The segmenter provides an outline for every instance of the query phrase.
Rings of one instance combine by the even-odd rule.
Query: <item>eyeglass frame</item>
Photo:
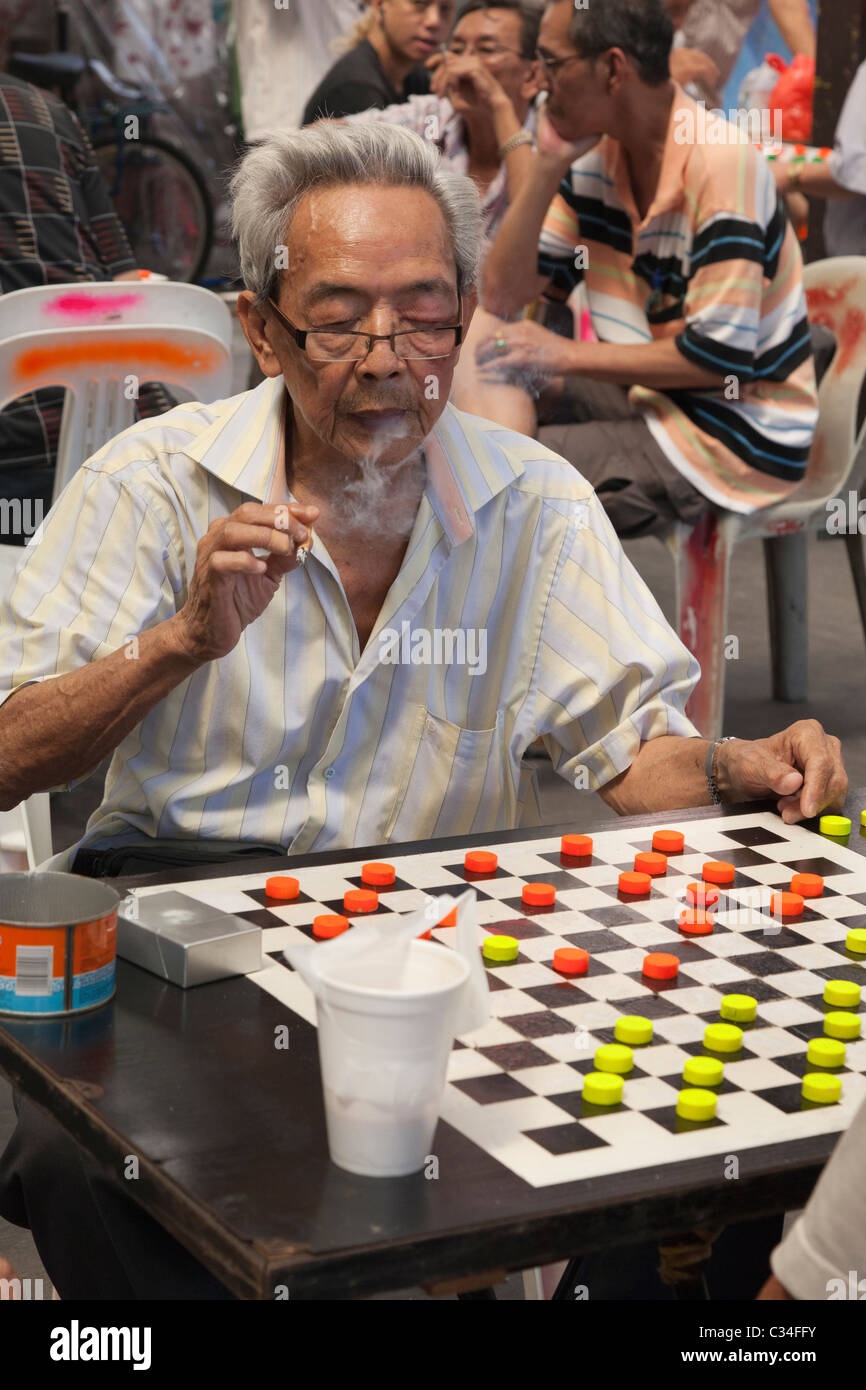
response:
[[[486,53],[480,53],[476,47],[467,45],[462,51],[456,51],[451,48],[450,41],[446,41],[440,51],[444,54],[450,54],[454,56],[463,56],[471,49],[472,54],[481,58],[497,56],[503,53],[509,53],[519,57],[526,62],[534,62],[534,57],[527,58],[522,51],[498,44],[493,49]]]
[[[540,64],[545,74],[551,77],[555,78],[558,71],[564,65],[573,60],[585,57],[577,52],[564,58],[549,58],[544,55],[540,49],[536,49],[535,54],[535,58]]]
[[[373,334],[355,330],[344,330],[344,335],[359,338],[366,338],[368,342],[367,351],[362,357],[309,359],[313,361],[345,362],[350,361],[363,361],[371,353],[374,341],[383,340],[389,341],[392,353],[403,361],[434,361],[449,356],[450,352],[437,357],[400,358],[396,351],[394,340],[397,336],[413,334],[424,330],[412,329],[410,330],[396,330],[390,334]],[[290,322],[278,307],[269,294],[265,300],[274,311],[279,321],[289,332],[300,349],[306,352],[306,339],[311,334],[333,332],[327,328],[300,329]],[[462,294],[460,300],[460,323],[451,325],[437,325],[435,331],[453,330],[456,334],[452,352],[462,344]]]

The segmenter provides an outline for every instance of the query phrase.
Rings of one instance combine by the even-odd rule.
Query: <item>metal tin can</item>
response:
[[[108,885],[78,875],[56,872],[19,872],[0,875],[0,1015],[42,1018],[82,1012],[109,1001],[115,993],[117,914],[121,896]]]

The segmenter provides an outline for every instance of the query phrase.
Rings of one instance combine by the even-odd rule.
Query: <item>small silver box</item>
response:
[[[220,979],[254,972],[262,968],[262,933],[260,928],[239,917],[228,914],[179,892],[168,891],[141,897],[128,896],[119,907],[117,929],[117,955],[183,988],[187,988]]]

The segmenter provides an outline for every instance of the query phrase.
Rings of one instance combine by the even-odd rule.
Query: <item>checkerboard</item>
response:
[[[618,891],[618,872],[632,868],[635,852],[650,849],[652,829],[613,827],[594,834],[592,858],[563,858],[558,837],[484,844],[499,855],[496,875],[479,877],[464,871],[462,851],[390,853],[397,880],[380,891],[378,913],[403,913],[422,905],[425,894],[459,893],[469,881],[478,893],[479,936],[498,931],[519,939],[519,957],[509,964],[487,964],[492,1018],[486,1026],[454,1044],[441,1116],[533,1188],[717,1155],[720,1165],[743,1149],[841,1131],[866,1095],[866,1040],[848,1041],[839,1103],[813,1106],[801,1098],[801,1076],[817,1069],[806,1062],[807,1042],[823,1033],[825,982],[835,978],[866,984],[866,958],[846,951],[846,930],[866,925],[866,860],[838,842],[764,812],[669,823],[685,834],[685,844],[645,897],[627,897]],[[264,874],[244,874],[174,885],[173,889],[263,927],[266,968],[248,977],[310,1023],[316,1023],[312,995],[281,955],[286,945],[311,938],[315,915],[343,912],[343,892],[361,885],[361,860],[292,870],[300,885],[300,897],[285,903],[267,897]],[[744,1025],[741,1051],[725,1057],[715,1120],[694,1123],[677,1118],[675,1107],[685,1061],[704,1052],[702,1038],[727,992],[751,995],[757,1000],[757,1019]],[[613,1041],[616,1019],[633,1013],[652,1019],[653,1041],[637,1048],[620,1104],[602,1109],[584,1102],[581,1091],[598,1045]],[[689,938],[677,926],[687,882],[699,880],[707,859],[731,861],[737,874],[716,907],[713,933]],[[769,911],[770,892],[788,888],[793,873],[822,874],[824,895],[807,900],[802,916],[779,921]],[[583,946],[591,958],[583,976],[565,977],[552,969],[553,952],[558,946]],[[647,980],[641,973],[643,958],[651,950],[672,953],[681,963],[675,980]],[[553,884],[558,892],[551,907],[529,908],[520,900],[523,884],[534,880]],[[434,938],[453,944],[454,929],[435,928]],[[136,890],[139,896],[165,891],[156,887]]]

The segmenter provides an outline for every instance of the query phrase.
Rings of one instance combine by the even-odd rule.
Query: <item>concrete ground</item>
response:
[[[866,683],[866,649],[843,544],[837,540],[811,539],[809,553],[809,699],[799,706],[770,701],[769,636],[761,542],[746,542],[737,553],[732,575],[727,631],[739,638],[739,659],[728,662],[724,731],[743,737],[762,737],[802,717],[816,717],[842,740],[852,786],[866,786],[866,720],[864,714],[864,687]],[[598,796],[575,791],[541,763],[540,778],[544,824],[569,822],[577,829],[587,829],[612,815]],[[51,797],[55,850],[78,840],[88,816],[99,802],[101,778],[98,772],[76,791]],[[645,540],[627,544],[627,553],[652,588],[669,619],[673,617],[673,572],[667,553],[657,541]],[[28,1233],[0,1221],[0,1254],[10,1259],[21,1277],[41,1278],[48,1280]],[[0,1079],[0,1151],[14,1125],[9,1086]],[[524,1291],[518,1275],[497,1291],[500,1297],[521,1299]],[[406,1290],[399,1298],[426,1298],[422,1292]]]

